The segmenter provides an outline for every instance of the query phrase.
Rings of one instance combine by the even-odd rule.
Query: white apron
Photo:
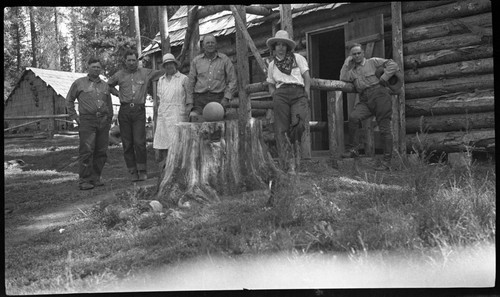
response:
[[[153,148],[158,149],[169,149],[175,141],[177,137],[175,124],[187,121],[186,106],[186,92],[184,86],[187,81],[187,76],[178,72],[172,76],[170,82],[165,75],[160,78],[158,82],[157,92],[159,99],[158,118],[157,116],[156,128],[153,143]]]

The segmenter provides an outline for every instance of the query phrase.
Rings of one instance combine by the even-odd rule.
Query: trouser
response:
[[[123,149],[124,157],[127,168],[130,173],[134,173],[137,171],[147,171],[147,165],[146,134],[146,127],[145,106],[142,104],[136,104],[132,106],[129,104],[122,104],[119,111],[118,118],[120,127],[120,131]]]
[[[193,107],[192,111],[194,111],[200,115],[202,115],[203,111],[203,109],[208,103],[212,102],[216,102],[221,103],[221,102],[224,97],[224,92],[218,93],[213,93],[207,92],[205,93],[194,93],[193,96]]]
[[[281,85],[275,92],[273,96],[274,125],[276,142],[278,149],[278,154],[281,158],[286,157],[286,151],[290,149],[286,137],[290,138],[290,127],[297,126],[301,120],[303,125],[304,121],[309,121],[309,102],[306,96],[305,90],[303,87],[296,85]]]
[[[393,143],[393,138],[391,130],[392,104],[392,100],[387,88],[380,86],[375,86],[364,91],[360,96],[360,102],[357,103],[350,115],[348,127],[349,127],[349,134],[347,138],[347,146],[353,149],[359,149],[359,141],[358,136],[360,123],[374,114],[379,127],[381,136],[383,143],[384,157],[382,158],[386,161],[390,161],[392,157]]]
[[[109,132],[111,120],[107,115],[100,116],[92,115],[80,115],[79,136],[80,143],[79,146],[79,182],[82,183],[86,182],[91,183],[100,178],[104,165],[107,159],[107,155],[109,136]]]

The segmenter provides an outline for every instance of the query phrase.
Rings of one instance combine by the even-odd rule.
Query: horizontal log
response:
[[[41,121],[35,120],[37,121],[32,121],[18,125],[14,126],[4,129],[4,132],[16,129],[21,127],[31,125],[39,122]]]
[[[485,113],[450,114],[446,115],[436,115],[416,117],[406,117],[406,133],[427,132],[467,131],[472,129],[495,128],[495,117],[494,112],[487,112]]]
[[[493,45],[481,44],[477,45],[448,49],[444,49],[430,52],[404,56],[404,67],[405,69],[426,67],[462,61],[473,60],[493,57]]]
[[[478,74],[493,73],[493,58],[486,58],[488,59],[483,59],[467,61],[421,68],[405,70],[404,75],[405,81],[406,83],[438,79],[441,78],[449,78],[473,74]]]
[[[404,14],[403,19],[403,26],[407,28],[408,27],[424,23],[429,23],[450,18],[457,18],[477,14],[488,12],[491,12],[491,0],[467,0],[465,1],[460,1],[432,8],[433,9],[426,9]]]
[[[456,3],[456,1],[451,0],[453,1],[403,1],[401,7],[403,15],[404,14],[422,10],[452,3]]]
[[[482,90],[471,93],[464,93],[464,92],[449,94],[441,96],[406,100],[405,109],[406,117],[411,117],[433,115],[475,113],[481,112],[494,111],[494,91],[492,90]]]
[[[38,119],[42,119],[61,118],[66,118],[70,116],[67,114],[60,114],[58,115],[42,115],[24,116],[20,116],[4,117],[4,120],[19,120]]]
[[[495,145],[495,129],[483,129],[479,130],[472,130],[467,132],[463,131],[445,132],[438,133],[408,134],[406,139],[407,149],[411,151],[414,148],[419,150],[424,148],[429,151],[445,152],[447,153],[465,151],[468,149],[479,151],[494,151]]]
[[[347,92],[351,93],[356,92],[353,84],[337,80],[327,80],[323,79],[313,78],[311,80],[311,89],[314,89],[330,91],[340,91]],[[249,84],[246,89],[248,93],[254,93],[268,90],[268,82],[261,82],[259,83]]]
[[[485,75],[478,75],[474,76],[437,80],[421,82],[409,83],[405,84],[405,96],[407,100],[411,99],[438,96],[451,93],[462,92],[472,92],[477,89],[492,89],[494,85],[494,78],[493,74],[487,74]]]
[[[405,43],[403,46],[403,51],[404,55],[411,55],[444,49],[464,47],[483,43],[483,36],[477,34],[471,33],[455,35],[422,40],[413,42]]]
[[[459,34],[471,32],[475,29],[478,30],[485,29],[480,27],[492,27],[492,13],[485,13],[483,14],[475,15],[463,18],[451,20],[448,20],[436,23],[427,23],[420,26],[404,29],[402,33],[404,42],[411,42],[424,39],[429,39],[454,34]]]

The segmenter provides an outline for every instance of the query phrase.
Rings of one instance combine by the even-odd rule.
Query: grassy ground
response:
[[[274,207],[267,206],[269,191],[257,191],[223,198],[221,202],[203,206],[195,205],[188,209],[166,209],[163,214],[145,215],[138,210],[130,217],[120,218],[117,210],[105,208],[109,204],[128,208],[138,200],[151,198],[154,192],[155,177],[145,183],[148,187],[134,187],[127,179],[121,148],[111,148],[104,175],[106,186],[87,192],[77,191],[77,165],[68,165],[77,154],[75,139],[61,137],[51,142],[5,141],[5,160],[22,159],[29,165],[21,169],[6,169],[5,174],[5,285],[9,294],[18,294],[111,291],[132,279],[145,282],[144,272],[162,270],[168,264],[177,276],[181,269],[175,270],[184,261],[207,256],[218,263],[271,255],[281,255],[278,260],[265,259],[263,263],[283,263],[283,259],[302,258],[293,266],[306,270],[319,260],[308,255],[337,255],[342,263],[355,263],[355,269],[370,268],[376,262],[389,270],[387,258],[395,254],[400,255],[398,265],[414,265],[422,261],[430,263],[436,277],[443,266],[453,267],[460,259],[458,251],[472,246],[471,259],[467,264],[474,263],[476,251],[488,250],[485,262],[495,263],[489,258],[496,231],[496,172],[491,163],[474,164],[461,169],[453,169],[443,163],[428,164],[425,160],[414,158],[396,165],[398,170],[390,172],[376,172],[364,166],[363,162],[348,164],[335,171],[319,159],[302,162],[301,173],[282,181],[277,188]],[[253,269],[257,275],[265,270],[243,261],[223,273]],[[202,270],[204,264],[191,264],[208,276],[217,272]],[[156,170],[151,149],[149,159],[151,173]],[[289,268],[278,266],[275,270],[293,274]],[[213,288],[198,283],[195,288]],[[53,151],[46,149],[55,145],[59,148]],[[469,279],[467,272],[460,277]]]

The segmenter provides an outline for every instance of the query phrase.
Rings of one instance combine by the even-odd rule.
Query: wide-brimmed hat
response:
[[[175,58],[171,53],[168,53],[164,55],[162,59],[162,67],[165,63],[172,62],[176,63],[177,67],[181,66],[180,65],[180,62],[177,60]]]
[[[395,73],[388,81],[388,88],[392,90],[395,93],[399,93],[401,90],[403,84],[404,78],[401,72],[399,70],[395,72]],[[376,77],[379,78],[383,75],[384,71],[384,67],[378,67],[375,72]]]
[[[290,38],[288,32],[284,30],[280,30],[276,32],[275,37],[272,37],[267,40],[266,43],[269,48],[272,48],[275,43],[278,42],[283,42],[290,46],[292,51],[296,46],[296,43],[291,39]]]

